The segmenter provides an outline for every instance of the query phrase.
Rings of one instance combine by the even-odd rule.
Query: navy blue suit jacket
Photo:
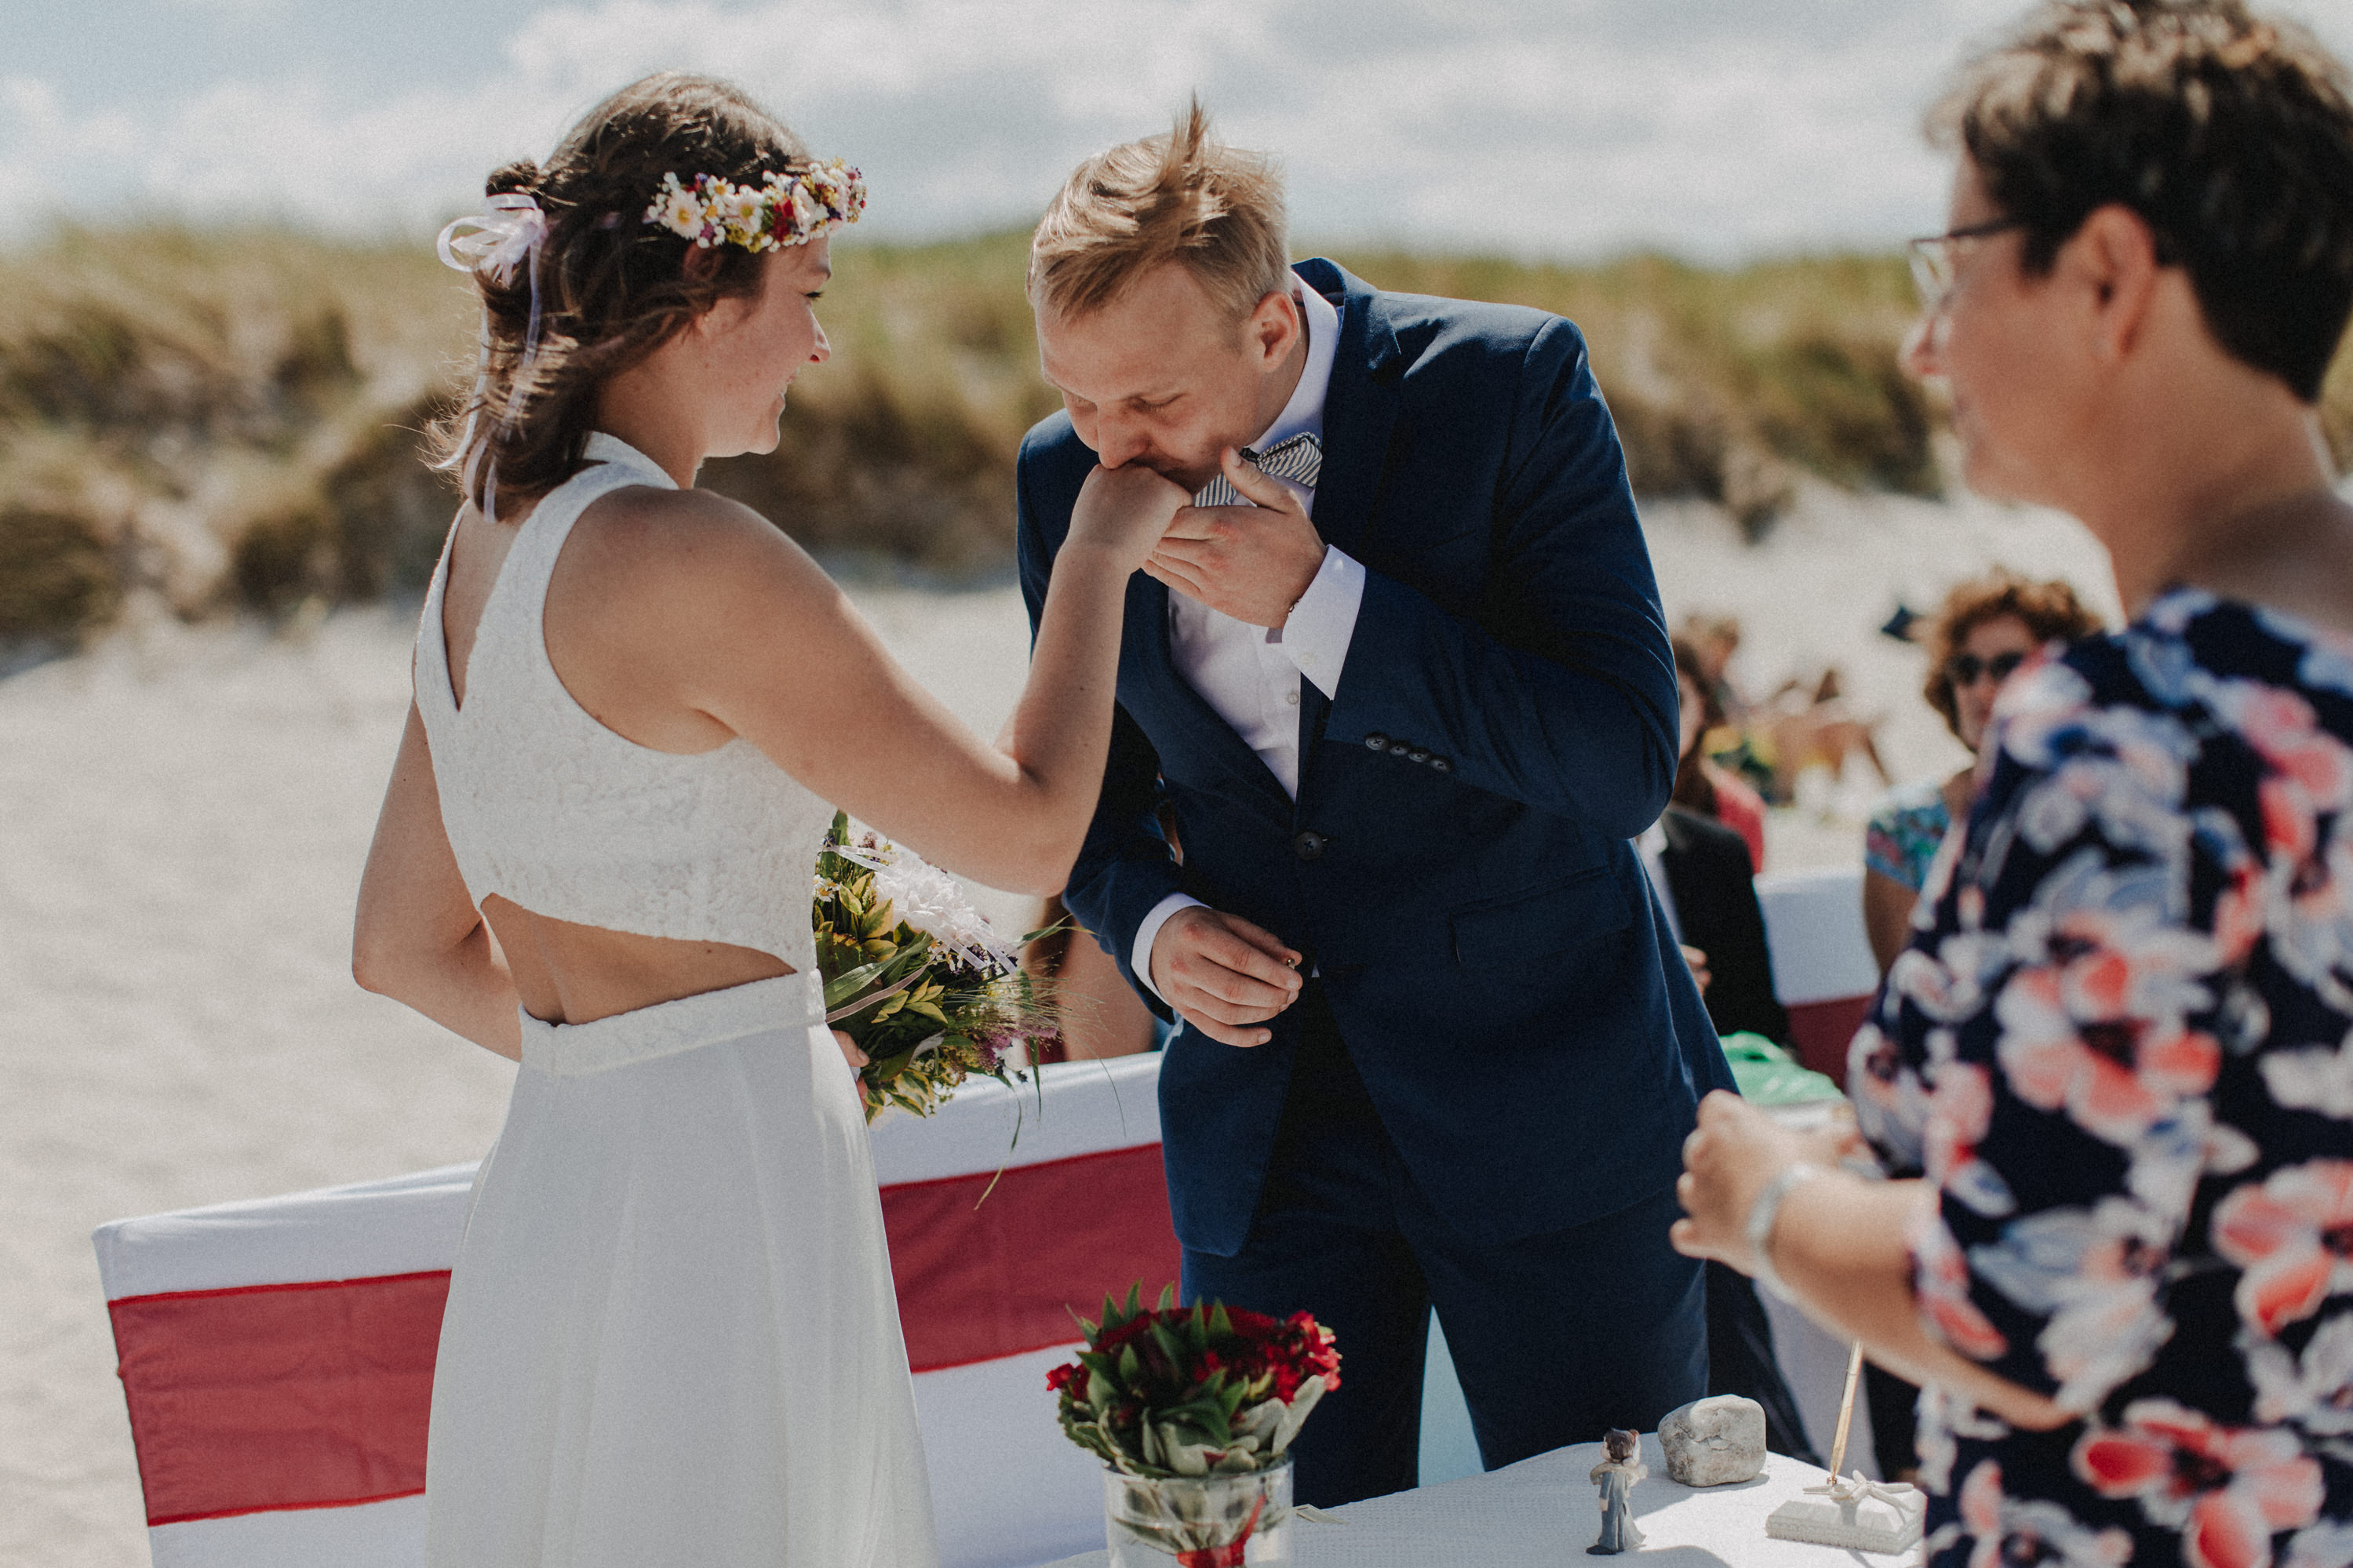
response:
[[[1318,968],[1342,1037],[1401,1159],[1438,1212],[1476,1244],[1511,1241],[1609,1214],[1672,1183],[1699,1093],[1732,1083],[1715,1036],[1630,842],[1661,814],[1674,775],[1677,691],[1663,618],[1617,439],[1574,324],[1536,310],[1377,292],[1320,258],[1295,268],[1341,312],[1313,519],[1323,538],[1367,567],[1366,587],[1335,696],[1303,681],[1297,802],[1173,665],[1166,587],[1140,573],[1128,584],[1113,748],[1097,815],[1068,884],[1067,903],[1128,974],[1136,930],[1163,897],[1179,889],[1276,932]],[[1266,1169],[1297,1038],[1293,1009],[1261,1048],[1231,1048],[1186,1026],[1170,1039],[1159,1084],[1175,1227],[1187,1247],[1230,1257],[1246,1239]],[[1018,459],[1019,567],[1034,627],[1076,495],[1096,459],[1060,413],[1029,432]],[[1178,825],[1179,865],[1155,818],[1164,798]]]

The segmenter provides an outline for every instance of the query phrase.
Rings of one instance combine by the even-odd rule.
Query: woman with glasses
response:
[[[2035,583],[1999,571],[1956,586],[1920,637],[1931,659],[1922,694],[1974,759],[1979,752],[1997,691],[2031,654],[2052,641],[2072,641],[2097,630],[2100,624],[2064,582]],[[1906,941],[1917,895],[1952,823],[1965,816],[1976,768],[1975,761],[1942,781],[1923,781],[1900,786],[1884,797],[1867,825],[1862,899],[1865,928],[1879,970],[1883,975]]]
[[[2107,549],[2129,625],[2018,673],[1996,702],[1981,795],[1921,894],[1927,905],[1850,1053],[1849,1092],[1880,1156],[1926,1175],[1873,1184],[1837,1169],[1833,1141],[1800,1139],[1725,1094],[1706,1100],[1687,1147],[1677,1246],[1743,1268],[1926,1389],[1917,1447],[1933,1563],[2339,1568],[2353,1564],[2353,507],[2337,495],[2316,405],[2353,304],[2353,80],[2307,34],[2226,0],[2061,0],[1973,64],[1937,119],[1960,153],[1948,233],[1926,246],[1932,298],[1912,366],[1947,383],[1971,488],[2071,511]]]

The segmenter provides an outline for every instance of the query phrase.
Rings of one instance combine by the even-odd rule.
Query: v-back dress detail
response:
[[[427,1463],[428,1561],[438,1568],[653,1568],[756,1564],[799,1568],[934,1568],[936,1559],[926,1479],[863,1116],[852,1077],[823,1024],[809,923],[810,875],[831,809],[741,739],[701,754],[667,753],[637,745],[603,726],[571,696],[548,659],[543,631],[546,591],[570,529],[587,505],[619,488],[672,483],[649,458],[601,433],[588,441],[589,467],[544,498],[522,524],[480,616],[461,706],[450,682],[442,613],[449,563],[446,550],[422,611],[415,681],[448,839],[474,901],[496,893],[539,915],[660,937],[724,942],[776,954],[797,973],[571,1026],[522,1016],[522,1058],[504,1126],[480,1178],[445,1311],[433,1391]]]

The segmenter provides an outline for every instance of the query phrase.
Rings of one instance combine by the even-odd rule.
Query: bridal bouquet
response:
[[[1000,941],[947,874],[870,833],[852,842],[845,814],[838,814],[817,862],[812,919],[828,1024],[849,1035],[870,1059],[859,1077],[868,1122],[893,1105],[926,1117],[972,1073],[1009,1084],[1024,1075],[1012,1059],[1017,1047],[1054,1041],[1060,1035],[1046,987],[1020,969],[1017,952]]]
[[[1114,1564],[1173,1557],[1178,1568],[1232,1568],[1246,1562],[1287,1562],[1287,1526],[1292,1510],[1287,1449],[1323,1394],[1340,1386],[1334,1335],[1303,1311],[1283,1321],[1217,1304],[1177,1310],[1167,1289],[1154,1310],[1141,1308],[1140,1288],[1132,1288],[1124,1307],[1107,1298],[1101,1324],[1080,1321],[1089,1345],[1075,1360],[1047,1373],[1066,1436],[1104,1461],[1107,1532]]]

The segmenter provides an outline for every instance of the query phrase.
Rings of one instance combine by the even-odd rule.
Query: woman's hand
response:
[[[1132,464],[1116,468],[1096,468],[1087,478],[1073,507],[1067,542],[1089,544],[1108,550],[1124,574],[1142,568],[1180,510],[1190,504],[1191,496],[1175,483],[1149,468]]]
[[[1766,1113],[1729,1092],[1716,1089],[1706,1096],[1698,1107],[1697,1125],[1684,1143],[1685,1173],[1677,1180],[1677,1196],[1687,1215],[1671,1227],[1671,1243],[1684,1255],[1718,1259],[1748,1274],[1757,1268],[1745,1230],[1748,1215],[1760,1192],[1777,1173],[1797,1160],[1836,1158],[1836,1152],[1817,1146],[1825,1141],[1786,1130]]]
[[[861,1069],[870,1063],[870,1058],[847,1033],[839,1029],[831,1029],[831,1034],[845,1059],[853,1070]]]
[[[1298,495],[1228,447],[1220,458],[1225,478],[1249,506],[1185,508],[1144,565],[1147,574],[1174,590],[1247,625],[1280,628],[1312,585],[1326,558],[1326,547]]]

